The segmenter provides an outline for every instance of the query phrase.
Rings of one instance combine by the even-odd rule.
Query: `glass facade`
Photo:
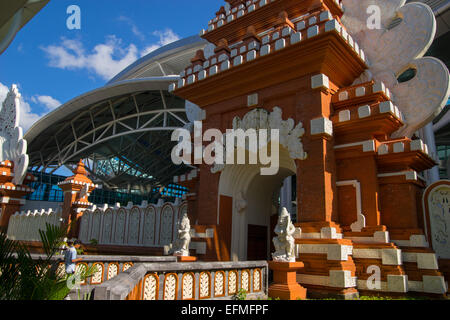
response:
[[[139,204],[144,200],[150,203],[156,203],[160,197],[168,201],[173,201],[177,198],[182,198],[184,194],[188,193],[188,189],[179,185],[171,184],[165,187],[153,188],[152,192],[144,195],[134,189],[130,193],[126,192],[121,192],[98,188],[93,191],[89,197],[89,201],[97,205],[107,204],[112,205],[118,203],[122,206],[126,206],[128,202],[132,202],[135,204]],[[64,198],[63,191],[58,187],[57,183],[63,181],[68,177],[57,175],[53,175],[48,173],[31,171],[30,173],[39,179],[29,185],[36,191],[24,197],[28,200],[58,202],[63,202]]]
[[[449,170],[450,162],[450,145],[438,145],[437,148],[438,156],[440,161],[439,170],[440,178],[443,179],[450,179],[449,172],[446,171]]]

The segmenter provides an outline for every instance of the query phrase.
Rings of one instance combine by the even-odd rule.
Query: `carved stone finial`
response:
[[[283,12],[280,12],[276,25],[276,27],[281,28],[288,26],[293,29],[295,28],[294,24],[289,20],[288,15],[286,11],[281,11]]]
[[[217,46],[214,51],[216,54],[220,54],[222,52],[227,52],[229,53],[231,51],[228,45],[228,43],[227,39],[224,38],[220,40],[219,41],[217,45]]]
[[[206,59],[203,50],[198,50],[196,53],[195,57],[191,59],[192,64],[200,63],[202,64]]]
[[[85,168],[85,165],[82,161],[82,159],[80,159],[77,165],[77,166],[73,172],[75,174],[87,175],[87,172]]]
[[[248,27],[246,31],[246,35],[243,37],[243,41],[246,41],[244,42],[255,40],[260,41],[260,39],[257,34],[256,31],[255,27],[252,25]]]

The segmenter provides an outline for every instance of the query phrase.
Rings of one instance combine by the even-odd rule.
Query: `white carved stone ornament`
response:
[[[8,160],[14,163],[14,175],[12,183],[18,185],[22,184],[27,171],[29,160],[27,153],[27,142],[23,138],[23,131],[19,124],[20,97],[21,97],[16,85],[13,84],[3,103],[0,112],[0,161]]]
[[[245,198],[244,193],[242,190],[241,192],[239,192],[235,201],[235,208],[237,212],[241,213],[245,210],[247,206],[247,202]]]
[[[446,259],[450,259],[450,182],[434,189],[429,195],[427,201],[428,201],[432,243],[434,249],[439,258]]]
[[[450,84],[449,73],[445,65],[440,60],[430,57],[423,57],[433,41],[436,31],[436,21],[432,10],[427,5],[417,2],[405,4],[407,0],[343,0],[344,12],[342,22],[351,36],[357,41],[368,57],[369,70],[365,71],[353,84],[357,84],[372,80],[383,82],[393,94],[392,100],[399,108],[405,117],[405,125],[392,135],[393,137],[410,136],[416,131],[432,120],[444,107],[450,93]],[[368,21],[369,16],[366,12],[371,5],[380,10],[380,29],[374,28]],[[416,73],[414,77],[405,82],[399,83],[397,79],[404,72],[409,69],[413,69]]]
[[[178,228],[178,236],[175,242],[172,251],[173,249],[173,255],[178,256],[189,256],[189,245],[191,240],[190,229],[190,222],[186,212],[184,214]]]
[[[266,145],[271,141],[272,137],[270,133],[271,129],[279,130],[279,143],[287,149],[288,149],[291,159],[297,159],[304,160],[307,158],[307,154],[304,150],[301,140],[305,132],[302,122],[300,122],[295,126],[295,121],[291,118],[284,120],[282,118],[282,109],[278,107],[274,107],[272,112],[269,112],[261,108],[256,108],[247,113],[242,119],[236,116],[233,120],[233,130],[241,129],[245,131],[249,129],[254,129],[258,133],[260,129],[264,129],[268,130],[267,137],[267,141],[258,145],[262,146]],[[216,173],[221,171],[225,168],[225,164],[215,164],[211,170],[212,173]],[[222,141],[226,142],[226,134],[225,134]]]
[[[272,255],[273,261],[280,262],[295,262],[295,258],[294,245],[295,240],[293,236],[295,232],[295,228],[291,221],[290,215],[286,208],[283,208],[279,216],[277,224],[275,228],[275,232],[277,236],[273,238],[274,248],[275,246],[275,251]]]

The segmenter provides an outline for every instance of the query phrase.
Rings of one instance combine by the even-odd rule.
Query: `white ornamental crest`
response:
[[[388,87],[393,94],[392,100],[399,107],[406,119],[404,127],[394,133],[393,137],[409,136],[432,120],[444,107],[450,92],[449,73],[445,65],[440,60],[430,57],[423,57],[432,43],[436,32],[436,21],[432,10],[427,5],[416,2],[405,4],[407,0],[343,0],[344,12],[342,22],[351,36],[361,45],[369,60],[369,68],[353,84],[357,84],[372,80],[381,81]],[[374,26],[370,24],[368,12],[373,9],[376,14],[379,9],[380,25]],[[415,75],[407,81],[399,83],[397,78],[408,69],[414,70]]]
[[[16,85],[13,85],[8,93],[6,98],[3,103],[0,112],[0,161],[8,160],[14,163],[14,177],[12,181],[14,184],[18,185],[22,184],[28,167],[29,159],[27,153],[27,142],[23,138],[23,133],[22,129],[19,125],[20,94]]]

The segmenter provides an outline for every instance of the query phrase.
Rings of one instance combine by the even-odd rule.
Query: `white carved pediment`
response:
[[[447,100],[450,90],[450,83],[446,66],[435,58],[422,58],[432,43],[436,32],[436,21],[432,10],[425,4],[416,2],[405,4],[405,0],[343,0],[344,14],[342,21],[350,35],[357,41],[366,54],[369,61],[369,68],[353,84],[357,84],[372,80],[381,81],[389,88],[393,95],[392,99],[402,112],[405,117],[405,126],[395,133],[392,137],[409,136],[432,120],[435,115],[441,111]],[[380,11],[381,24],[380,29],[369,28],[368,20],[370,16],[367,10],[374,4]],[[397,77],[410,68],[416,69],[416,76],[403,83],[398,83]]]
[[[305,160],[308,154],[304,151],[301,139],[305,133],[302,122],[300,122],[295,125],[295,121],[291,118],[284,120],[282,118],[282,109],[278,107],[274,107],[272,112],[269,113],[267,110],[260,108],[256,108],[247,113],[242,119],[236,116],[232,121],[233,130],[241,129],[245,131],[252,129],[257,131],[263,129],[268,130],[266,145],[271,141],[271,137],[270,130],[274,129],[279,131],[279,143],[288,150],[291,158],[296,159]],[[214,173],[222,171],[226,165],[223,164],[217,164],[212,167],[211,172]],[[226,141],[226,133],[223,138],[223,141]]]

